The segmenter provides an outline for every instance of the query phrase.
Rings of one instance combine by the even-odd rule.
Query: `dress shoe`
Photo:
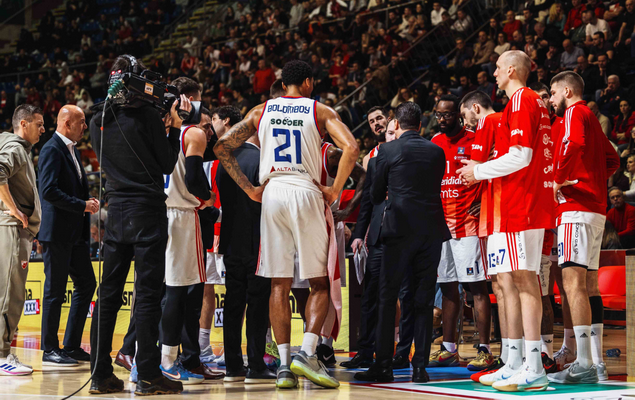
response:
[[[410,368],[410,362],[408,358],[409,357],[405,357],[398,355],[393,358],[393,361],[392,366],[393,370],[402,369],[406,369]]]
[[[249,367],[245,379],[245,384],[250,384],[267,383],[274,384],[276,383],[277,375],[276,373],[266,368],[263,370],[257,371]]]
[[[393,371],[391,366],[386,366],[384,361],[381,365],[375,362],[374,364],[370,366],[368,370],[363,372],[359,372],[354,375],[354,379],[361,381],[370,382],[390,382],[394,381]]]
[[[193,373],[204,376],[205,380],[217,380],[225,378],[225,373],[215,371],[210,368],[206,365],[201,362],[198,367],[188,370]]]
[[[75,367],[79,366],[78,361],[68,356],[64,350],[60,349],[55,349],[51,351],[44,351],[42,358],[42,366],[65,367]]]
[[[65,354],[75,360],[81,363],[91,362],[90,361],[90,354],[81,348],[71,349],[70,349],[66,347],[64,349]]]
[[[122,380],[117,378],[113,373],[110,377],[103,379],[93,378],[91,384],[89,391],[90,394],[103,394],[112,393],[123,392],[124,384]]]
[[[139,381],[136,386],[135,395],[141,396],[165,394],[177,394],[183,392],[183,384],[178,381],[173,381],[162,375],[152,381],[140,380]]]
[[[226,370],[226,375],[224,378],[224,382],[240,382],[245,380],[248,371],[246,367],[242,366],[241,368],[235,370],[231,370],[231,369]]]
[[[353,358],[347,361],[340,363],[340,367],[341,366],[348,369],[365,368],[369,368],[373,362],[373,358],[366,358],[359,354],[358,352]]]
[[[115,361],[115,364],[126,369],[126,370],[131,371],[133,362],[133,356],[125,355],[120,350],[117,354]]]
[[[413,367],[413,371],[412,380],[415,383],[425,383],[429,381],[430,379],[428,374],[424,367]]]

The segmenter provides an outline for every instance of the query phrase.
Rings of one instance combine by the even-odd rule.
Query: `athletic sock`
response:
[[[199,331],[198,341],[200,349],[202,350],[206,348],[210,345],[210,334],[211,330],[209,329],[204,329],[200,328]]]
[[[563,346],[566,347],[573,352],[576,348],[576,335],[574,331],[574,329],[569,329],[565,328],[564,333]]]
[[[549,357],[549,358],[553,358],[553,339],[554,335],[553,334],[550,334],[546,335],[541,335],[542,351],[546,353]]]
[[[446,350],[452,353],[456,352],[456,345],[455,343],[447,342],[444,341],[443,344]]]
[[[333,348],[333,338],[327,338],[323,336],[321,336],[321,344],[323,344],[329,347],[329,348]]]
[[[176,360],[178,354],[178,350],[179,346],[170,346],[163,344],[161,354],[161,366],[166,370],[171,368]]]
[[[281,365],[288,366],[290,366],[291,362],[290,351],[290,343],[286,343],[282,344],[277,344]]]
[[[525,338],[523,335],[522,339],[521,352],[522,359],[524,359],[526,358],[525,349]]]
[[[604,362],[603,357],[603,323],[597,324],[591,324],[591,351],[592,355],[593,363],[597,365]]]
[[[483,343],[479,344],[479,348],[481,347],[486,348],[489,353],[491,353],[491,351],[490,344],[481,344]]]
[[[523,341],[522,339],[508,339],[509,347],[509,351],[506,363],[509,367],[515,370],[521,367],[523,363],[522,351]]]
[[[573,330],[574,330],[576,338],[577,350],[577,360],[579,364],[582,368],[589,368],[593,363],[591,352],[591,325],[586,325],[584,326],[574,326]]]
[[[526,352],[526,364],[536,373],[540,373],[540,371],[544,369],[542,362],[541,353],[541,341],[539,340],[535,341],[525,340]]]
[[[272,331],[270,326],[267,330],[266,337],[266,343],[269,343],[273,342],[272,335]]]
[[[507,363],[509,352],[509,339],[507,338],[502,338],[501,341],[501,352],[500,356],[501,360],[505,363]]]
[[[319,336],[310,332],[305,332],[301,348],[301,351],[303,351],[309,356],[315,355],[318,342]]]

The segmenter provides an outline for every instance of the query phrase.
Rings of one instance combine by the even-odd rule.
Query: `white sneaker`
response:
[[[553,358],[556,363],[559,370],[563,370],[565,367],[567,365],[574,362],[576,360],[576,356],[575,352],[573,352],[568,348],[563,346],[562,348],[555,353]]]
[[[33,369],[31,366],[23,364],[19,361],[18,357],[13,354],[9,354],[6,358],[0,358],[0,375],[11,376],[29,375],[33,373]]]
[[[214,353],[212,348],[209,344],[206,348],[201,350],[199,355],[200,361],[201,363],[205,364],[209,363],[213,363],[216,359],[217,358]]]
[[[528,365],[523,368],[511,377],[507,379],[498,381],[492,384],[492,387],[498,390],[510,392],[531,391],[543,391],[547,389],[549,382],[544,367],[537,373],[530,369]]]
[[[479,382],[484,385],[488,386],[492,386],[496,382],[500,380],[504,380],[509,378],[521,370],[521,368],[513,369],[507,364],[495,372],[489,374],[483,375],[479,378]]]
[[[598,380],[599,381],[605,381],[609,379],[608,372],[607,373],[606,363],[602,362],[598,364],[595,364],[597,372]]]

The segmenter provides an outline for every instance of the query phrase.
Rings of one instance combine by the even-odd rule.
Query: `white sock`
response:
[[[507,338],[502,338],[501,341],[501,351],[500,356],[501,360],[505,363],[507,363],[509,352],[509,339]]]
[[[161,358],[161,366],[165,369],[170,369],[173,365],[176,360],[178,354],[178,350],[179,346],[169,346],[164,344],[162,345]]]
[[[553,334],[548,334],[550,335],[541,335],[542,351],[546,353],[549,357],[549,358],[553,358]]]
[[[269,343],[273,342],[272,335],[272,331],[270,326],[267,330],[266,337],[266,343]]]
[[[597,365],[604,362],[603,359],[603,323],[598,324],[591,324],[591,348],[593,363]]]
[[[302,346],[301,347],[301,351],[303,351],[309,356],[315,355],[318,342],[319,336],[310,332],[305,332],[303,338]]]
[[[523,363],[522,351],[523,341],[522,339],[508,339],[509,347],[509,351],[506,363],[511,368],[515,370],[520,368]]]
[[[395,342],[399,342],[399,327],[395,327],[394,336],[394,340]]]
[[[575,335],[574,329],[566,329],[565,327],[564,332],[563,347],[566,347],[573,352],[576,348]]]
[[[139,342],[135,341],[135,356],[133,358],[133,364],[136,365],[136,356],[138,353],[138,343]]]
[[[526,358],[525,349],[525,338],[523,335],[522,339],[521,352],[522,359],[524,359]]]
[[[327,338],[323,336],[321,336],[321,344],[323,344],[331,348],[333,348],[333,338]]]
[[[526,364],[536,373],[538,373],[544,368],[542,363],[541,352],[541,340],[533,341],[526,340],[525,342],[526,350],[525,354],[527,355],[526,360]]]
[[[486,348],[489,353],[491,353],[491,351],[490,344],[481,344],[483,343],[479,344],[479,347],[483,347]]]
[[[577,360],[582,368],[589,368],[593,363],[591,352],[591,326],[590,325],[586,326],[574,326],[573,330],[574,330],[576,338],[577,348]]]
[[[201,351],[202,350],[206,348],[210,345],[210,329],[205,329],[199,328],[199,332],[198,341]]]
[[[277,344],[281,365],[288,366],[290,366],[291,362],[290,349],[290,343],[287,343],[283,344]]]
[[[447,342],[444,341],[443,344],[446,350],[452,353],[456,352],[456,345],[455,343]]]

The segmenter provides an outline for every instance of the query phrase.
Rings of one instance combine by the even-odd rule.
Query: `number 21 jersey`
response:
[[[260,159],[260,184],[269,179],[273,179],[312,188],[316,188],[312,180],[319,182],[321,178],[322,166],[322,158],[321,149],[323,136],[317,123],[316,101],[302,97],[288,97],[284,96],[265,102],[258,126],[258,135],[261,146]]]

